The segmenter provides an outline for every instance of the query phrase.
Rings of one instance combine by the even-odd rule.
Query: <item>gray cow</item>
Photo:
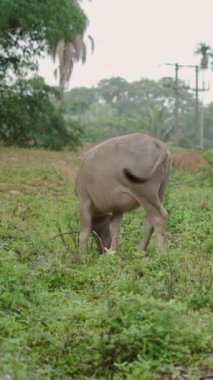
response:
[[[80,251],[82,255],[86,252],[90,233],[92,232],[98,244],[99,251],[103,252],[105,248],[109,248],[115,251],[118,249],[118,239],[122,214],[142,206],[146,214],[144,226],[144,236],[140,248],[146,251],[151,235],[155,229],[158,250],[163,253],[166,249],[166,232],[167,212],[163,206],[162,203],[172,161],[171,155],[164,144],[160,141],[154,138],[144,134],[131,134],[110,139],[98,145],[86,153],[78,172],[76,183],[76,193],[79,198],[80,208]]]

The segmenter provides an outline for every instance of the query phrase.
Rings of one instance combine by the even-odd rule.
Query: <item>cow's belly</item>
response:
[[[119,212],[124,213],[132,210],[140,206],[139,205],[139,204],[135,198],[123,188],[119,188],[119,185],[117,188],[113,190],[109,189],[106,192],[106,188],[101,191],[101,192],[94,194],[90,193],[91,198],[96,212]],[[104,190],[104,195],[103,193]]]

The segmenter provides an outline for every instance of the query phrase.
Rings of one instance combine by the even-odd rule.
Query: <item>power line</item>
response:
[[[199,92],[203,92],[211,90],[209,84],[208,87],[205,87],[204,82],[202,88],[199,88],[199,66],[197,65],[194,66],[190,66],[193,67],[195,70],[195,88],[188,88],[191,90],[195,92],[195,123],[196,133],[198,133],[199,127]],[[203,144],[204,126],[203,113],[203,103],[202,105],[202,110],[200,124],[200,139],[199,144],[201,149],[202,148],[204,147]]]
[[[173,64],[174,63],[166,63],[166,65],[173,66],[175,69],[175,80],[173,90],[174,90],[175,98],[175,105],[174,109],[175,121],[175,144],[178,144],[179,140],[179,100],[180,90],[189,88],[186,86],[179,86],[179,69],[183,66],[177,63]]]
[[[180,93],[179,90],[186,88],[191,90],[195,92],[195,122],[196,134],[198,133],[199,127],[199,92],[202,92],[209,91],[211,86],[205,87],[204,82],[202,88],[199,88],[199,66],[197,65],[183,65],[176,63],[175,64],[171,63],[166,63],[166,65],[169,65],[175,67],[175,80],[174,84],[175,102],[175,107],[174,111],[175,115],[175,143],[178,144],[179,140],[179,97]],[[191,88],[190,86],[179,86],[179,78],[178,76],[180,67],[181,68],[187,68],[185,67],[195,69],[195,88]],[[203,107],[202,110],[202,114],[200,128],[200,147],[203,148],[203,136],[204,132],[203,113]]]

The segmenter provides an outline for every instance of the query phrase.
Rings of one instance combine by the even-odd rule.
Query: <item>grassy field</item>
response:
[[[78,257],[78,236],[79,230],[78,203],[73,190],[76,171],[83,151],[58,153],[36,150],[24,150],[0,148],[0,380],[104,379],[150,380],[155,379],[213,379],[213,325],[212,312],[213,306],[212,287],[213,283],[212,260],[213,245],[212,194],[212,179],[209,165],[199,169],[192,167],[193,172],[187,171],[180,157],[178,164],[184,168],[174,168],[167,193],[165,204],[169,214],[169,253],[165,256],[158,256],[153,239],[148,254],[144,255],[136,250],[140,240],[143,221],[143,212],[139,210],[126,215],[123,221],[120,239],[120,250],[118,255],[110,253],[99,257],[91,239],[88,256],[80,263]]]

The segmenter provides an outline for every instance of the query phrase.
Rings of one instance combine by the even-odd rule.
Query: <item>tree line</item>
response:
[[[75,88],[68,92],[64,92],[69,81],[74,64],[79,60],[86,61],[86,47],[84,38],[88,20],[81,6],[80,0],[5,0],[0,0],[0,142],[7,145],[44,147],[54,149],[61,149],[65,146],[73,147],[84,141],[95,141],[121,134],[141,131],[149,133],[166,141],[174,141],[175,136],[174,113],[175,102],[174,93],[174,81],[170,80],[170,84],[164,79],[157,81],[145,79],[129,83],[123,78],[102,79],[94,88]],[[195,126],[194,118],[195,96],[189,91],[184,89],[180,91],[179,104],[179,115],[178,144],[184,146],[197,146],[199,132]],[[45,54],[49,54],[60,62],[56,73],[59,77],[59,88],[48,86],[38,74],[38,59]],[[210,147],[213,135],[213,102],[202,109],[204,129],[204,147]],[[213,55],[211,47],[202,42],[197,48],[196,53],[201,56],[200,67],[203,71],[207,70],[212,60]],[[92,45],[92,39],[89,35]]]
[[[138,81],[129,83],[124,78],[117,77],[109,79],[104,79],[99,82],[97,86],[90,88],[81,87],[73,89],[65,94],[64,99],[67,116],[78,121],[84,126],[85,133],[84,138],[88,141],[98,140],[127,133],[138,132],[145,132],[157,137],[165,141],[174,142],[176,133],[178,132],[178,145],[188,147],[194,147],[198,146],[199,136],[199,130],[196,130],[195,121],[195,98],[193,93],[180,81],[179,86],[181,89],[179,96],[179,122],[178,131],[175,131],[175,120],[174,115],[175,105],[174,80],[170,78],[169,82],[164,78],[157,81],[144,78]],[[204,137],[204,147],[210,147],[213,140],[213,102],[205,106],[204,119],[205,130]]]

